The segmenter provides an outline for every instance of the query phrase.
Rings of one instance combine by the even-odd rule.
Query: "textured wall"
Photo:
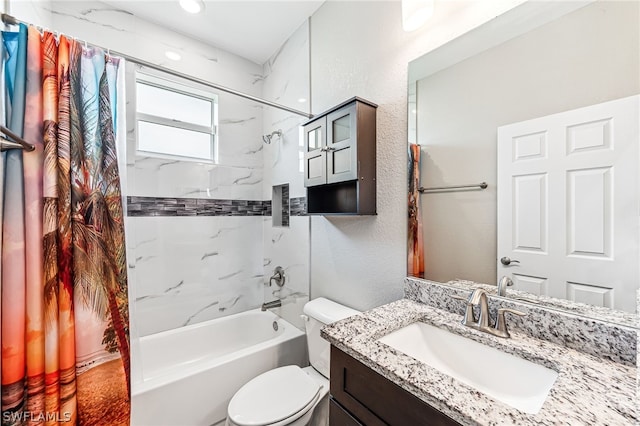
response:
[[[406,33],[401,28],[401,3],[396,1],[376,1],[344,2],[326,2],[311,18],[311,71],[312,111],[317,114],[344,100],[356,95],[378,104],[377,119],[377,217],[311,217],[311,298],[324,296],[358,309],[367,309],[402,297],[402,281],[406,274],[407,108],[407,69],[410,61],[520,3],[518,2],[496,2],[492,4],[477,2],[441,20],[432,22],[416,32]]]

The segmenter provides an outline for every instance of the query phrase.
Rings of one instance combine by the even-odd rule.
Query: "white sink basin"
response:
[[[379,339],[380,342],[392,347],[500,401],[526,413],[536,414],[542,406],[559,373],[550,369],[469,339],[421,322],[416,322]]]

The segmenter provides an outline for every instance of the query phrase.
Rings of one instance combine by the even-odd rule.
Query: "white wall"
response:
[[[401,4],[397,1],[331,1],[325,3],[311,18],[311,71],[312,111],[317,114],[355,95],[365,98],[379,105],[377,115],[377,217],[311,217],[311,298],[324,296],[358,309],[367,309],[402,297],[402,283],[406,274],[407,182],[407,69],[410,61],[485,22],[520,3],[522,1],[486,2],[473,2],[448,14],[446,10],[437,16],[422,29],[411,33],[403,32],[401,25]]]
[[[637,2],[600,1],[589,5],[532,31],[443,70],[418,82],[418,142],[423,146],[422,179],[431,186],[487,181],[489,185],[488,190],[422,195],[425,252],[425,277],[437,281],[464,279],[493,284],[497,282],[496,236],[498,230],[496,220],[496,154],[497,127],[508,124],[637,94],[640,90],[639,45],[638,20],[640,8]]]

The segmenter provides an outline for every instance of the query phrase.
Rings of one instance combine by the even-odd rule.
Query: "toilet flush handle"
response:
[[[302,314],[300,315],[301,319],[305,322],[308,322],[309,321],[309,317],[306,315]]]

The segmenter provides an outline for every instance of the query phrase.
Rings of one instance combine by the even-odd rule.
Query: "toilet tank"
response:
[[[303,311],[305,315],[305,325],[310,364],[319,372],[329,379],[330,348],[330,344],[320,336],[320,331],[323,326],[340,320],[359,313],[358,311],[324,298],[317,298],[305,304]]]

